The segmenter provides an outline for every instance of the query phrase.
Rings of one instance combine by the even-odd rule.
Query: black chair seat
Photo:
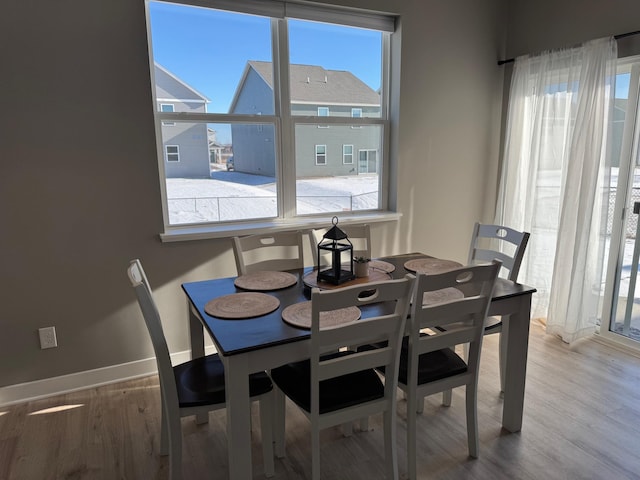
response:
[[[323,414],[384,397],[384,385],[374,370],[365,370],[330,379],[320,382],[319,405],[319,412]],[[272,370],[271,377],[278,387],[301,408],[310,413],[310,387],[311,383],[310,370],[310,359],[285,365]],[[351,350],[323,356],[323,360],[353,354]]]
[[[418,373],[418,384],[422,384],[431,382],[463,373],[467,371],[467,364],[452,349],[446,348],[444,349],[427,353],[420,356]],[[408,368],[408,337],[403,338],[400,357],[398,381],[405,385],[407,384]],[[359,346],[358,351],[384,347],[385,343]],[[384,368],[380,368],[380,372],[384,375]],[[421,336],[429,335],[421,332]]]
[[[225,388],[224,367],[217,354],[213,354],[195,359],[176,366],[174,368],[179,404],[180,408],[217,404],[223,404],[225,400]],[[252,397],[269,392],[273,387],[269,377],[264,371],[250,375],[249,382],[249,390]]]
[[[467,364],[452,350],[448,348],[447,348],[423,354],[419,356],[418,379],[418,384],[420,385],[460,374],[467,371]],[[408,350],[404,349],[401,354],[398,381],[403,384],[407,385],[408,367]]]

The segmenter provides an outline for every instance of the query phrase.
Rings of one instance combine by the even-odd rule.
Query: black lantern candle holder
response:
[[[345,233],[337,227],[338,222],[338,218],[334,216],[332,220],[333,227],[326,232],[317,247],[318,253],[317,278],[318,282],[323,281],[336,285],[339,285],[355,278],[353,270],[353,246]]]

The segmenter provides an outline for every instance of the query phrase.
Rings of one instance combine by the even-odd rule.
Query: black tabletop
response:
[[[302,278],[313,269],[309,268],[302,270],[289,272],[297,276],[297,284],[281,290],[264,292],[277,297],[280,301],[280,307],[269,314],[255,318],[230,320],[213,317],[205,312],[205,306],[210,300],[226,295],[246,291],[234,286],[235,277],[185,283],[181,285],[191,304],[197,311],[204,326],[216,344],[218,351],[224,355],[232,355],[276,345],[298,341],[309,337],[310,330],[292,326],[282,321],[282,310],[292,304],[309,300],[311,291],[304,285]],[[496,285],[493,298],[493,302],[506,298],[535,292],[536,289],[501,279]],[[409,272],[403,267],[405,262],[414,258],[426,257],[422,254],[414,253],[383,258],[379,259],[393,264],[396,268],[392,274],[392,278],[401,278]],[[394,309],[392,305],[376,305],[362,308],[362,318],[388,313]]]

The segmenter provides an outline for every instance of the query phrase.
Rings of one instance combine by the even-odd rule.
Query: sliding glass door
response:
[[[639,99],[640,71],[640,57],[620,62],[616,82],[616,97],[614,111],[614,125],[611,133],[612,147],[612,162],[608,218],[609,249],[602,322],[600,333],[603,337],[622,343],[633,348],[640,349],[640,281],[638,274],[640,259],[640,156],[639,146],[640,128],[638,103]]]

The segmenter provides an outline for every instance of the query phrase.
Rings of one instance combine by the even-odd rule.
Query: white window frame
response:
[[[315,145],[315,165],[320,166],[326,166],[327,164],[327,148],[326,144],[319,144]],[[320,162],[318,157],[323,157],[324,161]],[[321,154],[319,151],[322,147],[323,151]]]
[[[399,62],[391,57],[392,45],[400,34],[395,32],[396,17],[383,13],[325,5],[308,5],[275,0],[208,0],[205,5],[199,0],[168,0],[173,3],[225,10],[269,17],[271,21],[274,70],[274,95],[275,113],[270,115],[227,114],[215,113],[163,113],[154,108],[160,164],[160,176],[164,229],[159,235],[164,242],[210,238],[228,237],[234,235],[325,226],[336,213],[300,216],[296,215],[296,180],[295,135],[296,125],[319,125],[317,116],[292,116],[289,97],[287,18],[300,19],[376,30],[382,32],[382,77],[380,86],[381,110],[379,117],[356,119],[346,116],[322,117],[322,125],[363,126],[378,126],[380,130],[381,149],[379,153],[379,208],[375,210],[347,212],[340,212],[340,220],[344,223],[369,223],[396,220],[402,216],[389,208],[389,204],[395,204],[397,189],[389,179],[396,169],[395,151],[390,151],[390,139],[394,138],[390,116],[390,94],[389,89],[392,72],[400,68]],[[278,214],[276,218],[257,219],[253,221],[216,222],[190,225],[170,225],[168,211],[165,168],[165,151],[162,144],[161,126],[168,121],[214,123],[267,125],[273,127],[278,144],[276,148],[276,173]],[[153,50],[149,20],[147,26],[150,68],[153,88],[155,88]],[[145,0],[147,11],[150,0]]]
[[[330,116],[330,112],[329,107],[325,106],[318,106],[317,109],[317,116],[325,118]],[[316,126],[319,128],[329,128],[329,125],[324,124],[320,124]]]
[[[179,145],[173,144],[168,144],[164,146],[165,158],[166,162],[169,163],[178,163],[180,162],[180,158]],[[176,160],[171,160],[169,159],[171,155],[173,155],[177,156]],[[169,148],[174,148],[175,146],[175,152],[169,152]]]
[[[175,111],[175,105],[171,103],[160,103],[159,108],[162,113],[174,113]],[[165,122],[167,121],[163,122],[162,123],[163,126],[175,126],[175,122]],[[163,108],[166,107],[171,107],[171,110],[165,111]]]
[[[346,165],[353,165],[354,149],[354,145],[352,144],[343,144],[342,151],[343,149],[343,164]],[[347,147],[350,147],[351,150],[349,154],[346,151]],[[350,157],[350,161],[347,161],[347,157]]]

